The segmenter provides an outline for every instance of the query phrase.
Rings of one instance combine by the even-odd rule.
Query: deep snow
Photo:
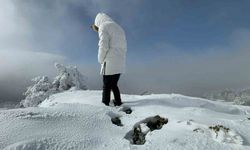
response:
[[[52,95],[37,107],[24,108],[4,110],[0,110],[0,149],[36,150],[37,149],[41,150],[46,149],[89,149],[97,150],[105,149],[109,150],[128,149],[145,149],[176,150],[180,149],[191,150],[201,150],[205,149],[214,150],[237,150],[250,149],[250,120],[246,119],[250,116],[250,107],[244,106],[234,105],[225,102],[211,101],[205,99],[189,97],[176,94],[156,94],[140,96],[141,95],[122,95],[123,102],[125,102],[124,106],[129,107],[134,111],[130,114],[127,114],[122,111],[122,107],[110,107],[104,106],[101,102],[101,91],[80,91],[69,91]],[[168,123],[163,126],[160,130],[155,130],[146,134],[146,143],[143,145],[132,145],[128,140],[124,138],[126,134],[132,130],[134,125],[144,119],[155,115],[159,115],[168,119]],[[230,130],[227,132],[221,129],[216,133],[208,127],[218,125],[222,125]],[[117,126],[111,123],[111,117],[120,117],[123,126]]]

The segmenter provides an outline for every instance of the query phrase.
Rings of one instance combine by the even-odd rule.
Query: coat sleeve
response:
[[[98,56],[98,61],[100,64],[104,63],[104,60],[109,49],[110,48],[109,43],[110,39],[109,41],[109,35],[106,28],[100,28],[98,33],[99,35],[99,40],[98,47],[99,45]]]

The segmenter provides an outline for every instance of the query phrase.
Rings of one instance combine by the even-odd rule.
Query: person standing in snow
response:
[[[114,21],[107,15],[103,13],[98,13],[95,19],[95,23],[90,27],[95,31],[98,32],[99,37],[99,41],[98,46],[99,46],[98,55],[98,61],[101,65],[101,69],[100,74],[103,75],[103,85],[102,102],[109,107],[111,89],[113,91],[114,97],[114,106],[118,106],[122,105],[122,103],[119,89],[117,85],[119,79],[121,74],[126,72],[125,71],[125,65],[126,59],[127,45],[125,33],[123,29]]]

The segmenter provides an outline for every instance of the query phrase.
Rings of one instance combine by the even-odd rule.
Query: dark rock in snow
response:
[[[204,130],[200,128],[197,128],[192,131],[195,131],[193,132],[204,133]]]
[[[111,118],[111,122],[116,125],[119,126],[123,126],[123,123],[122,125],[121,121],[119,117],[113,117],[115,118]]]
[[[125,139],[129,140],[131,143],[132,144],[138,145],[142,145],[146,142],[145,138],[148,132],[152,132],[152,131],[161,129],[163,126],[163,125],[168,123],[168,119],[166,118],[160,117],[159,115],[155,115],[157,116],[147,118],[135,124],[133,130],[129,131],[125,136]]]
[[[132,141],[133,139],[133,144],[140,145],[144,144],[146,142],[145,137],[147,135],[142,132],[140,127],[135,127],[134,130],[133,137]]]
[[[147,125],[150,129],[152,131],[157,129],[161,129],[164,124],[168,123],[168,119],[160,117],[158,114],[157,116],[150,118],[149,118],[145,120]]]
[[[224,132],[228,133],[229,130],[230,129],[221,125],[217,125],[215,126],[209,126],[209,129],[213,130],[216,134],[216,138],[218,136],[218,132],[221,130],[224,130]]]

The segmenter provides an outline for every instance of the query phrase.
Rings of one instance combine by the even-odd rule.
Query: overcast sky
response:
[[[140,93],[147,91],[154,93],[179,93],[194,96],[200,96],[207,92],[228,88],[244,88],[250,86],[250,18],[250,0],[202,0],[160,0],[156,1],[148,0],[125,0],[121,1],[113,0],[8,0],[0,0],[0,102],[7,101],[20,101],[21,95],[25,90],[26,86],[30,84],[29,80],[38,75],[47,75],[51,77],[55,76],[54,63],[59,62],[68,65],[76,65],[88,78],[89,89],[101,89],[102,81],[99,71],[100,67],[97,61],[97,48],[98,35],[89,28],[98,12],[105,12],[124,28],[127,36],[128,45],[127,64],[127,72],[121,76],[119,83],[122,93]]]

